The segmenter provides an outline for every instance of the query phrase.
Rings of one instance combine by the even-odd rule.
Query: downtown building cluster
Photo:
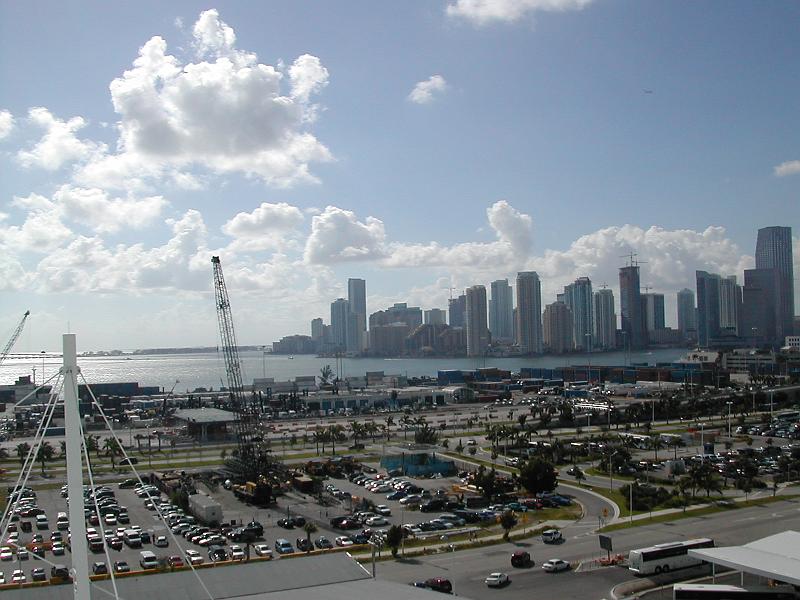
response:
[[[631,254],[627,265],[619,269],[619,314],[613,291],[604,285],[595,290],[589,277],[580,277],[564,287],[553,302],[543,306],[540,276],[534,271],[519,272],[512,286],[507,278],[494,281],[488,286],[473,285],[449,300],[447,310],[440,308],[423,309],[400,302],[368,315],[365,279],[348,279],[348,296],[331,302],[329,323],[318,317],[311,322],[311,335],[291,335],[272,345],[275,352],[290,354],[309,353],[356,356],[506,356],[605,351],[617,349],[638,350],[652,346],[736,347],[748,344],[779,346],[794,332],[791,228],[771,227],[759,230],[756,252],[756,268],[744,271],[744,286],[738,285],[736,277],[696,271],[696,290],[684,289],[677,292],[677,329],[666,327],[664,294],[642,291],[639,264]]]

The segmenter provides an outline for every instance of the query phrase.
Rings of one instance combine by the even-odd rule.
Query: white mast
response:
[[[63,361],[65,429],[67,464],[67,476],[71,541],[72,574],[75,600],[90,600],[90,585],[88,563],[88,552],[84,508],[82,458],[82,432],[78,401],[78,389],[77,378],[78,372],[75,334],[63,334]]]

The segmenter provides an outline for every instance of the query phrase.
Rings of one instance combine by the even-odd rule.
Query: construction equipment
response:
[[[263,459],[255,444],[260,441],[257,430],[258,418],[258,410],[254,402],[248,402],[243,390],[242,375],[229,298],[219,257],[213,256],[212,261],[215,289],[215,296],[220,336],[225,362],[228,383],[230,403],[235,415],[235,430],[237,441],[237,457],[248,474],[255,478],[260,474],[263,466]]]
[[[0,357],[0,363],[1,365],[10,351],[13,347],[24,327],[26,321],[31,311],[26,311],[23,316],[23,317],[4,348]]]

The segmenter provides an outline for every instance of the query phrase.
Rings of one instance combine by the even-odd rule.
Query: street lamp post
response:
[[[613,456],[617,454],[619,452],[616,450],[609,455],[609,471],[610,489],[613,490],[613,477],[612,473],[613,469],[612,465],[613,461],[612,460]]]
[[[728,419],[727,417],[728,423],[727,421],[728,429],[728,436],[730,439],[731,435],[731,409],[732,403],[731,401],[727,401],[726,403],[728,407]]]
[[[633,486],[638,483],[638,479],[636,479],[630,483],[629,490],[630,490],[629,503],[629,521],[632,525],[633,500]]]

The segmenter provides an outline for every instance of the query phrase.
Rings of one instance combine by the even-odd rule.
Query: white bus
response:
[[[733,585],[687,584],[674,584],[673,589],[673,600],[746,600],[756,599],[761,600],[794,600],[796,597],[791,586],[766,587],[762,586],[745,588]]]
[[[692,549],[709,548],[714,548],[714,540],[707,538],[695,539],[671,543],[660,544],[653,546],[630,551],[628,558],[629,570],[638,575],[658,574],[677,569],[700,565],[704,561],[689,556],[688,551]]]

